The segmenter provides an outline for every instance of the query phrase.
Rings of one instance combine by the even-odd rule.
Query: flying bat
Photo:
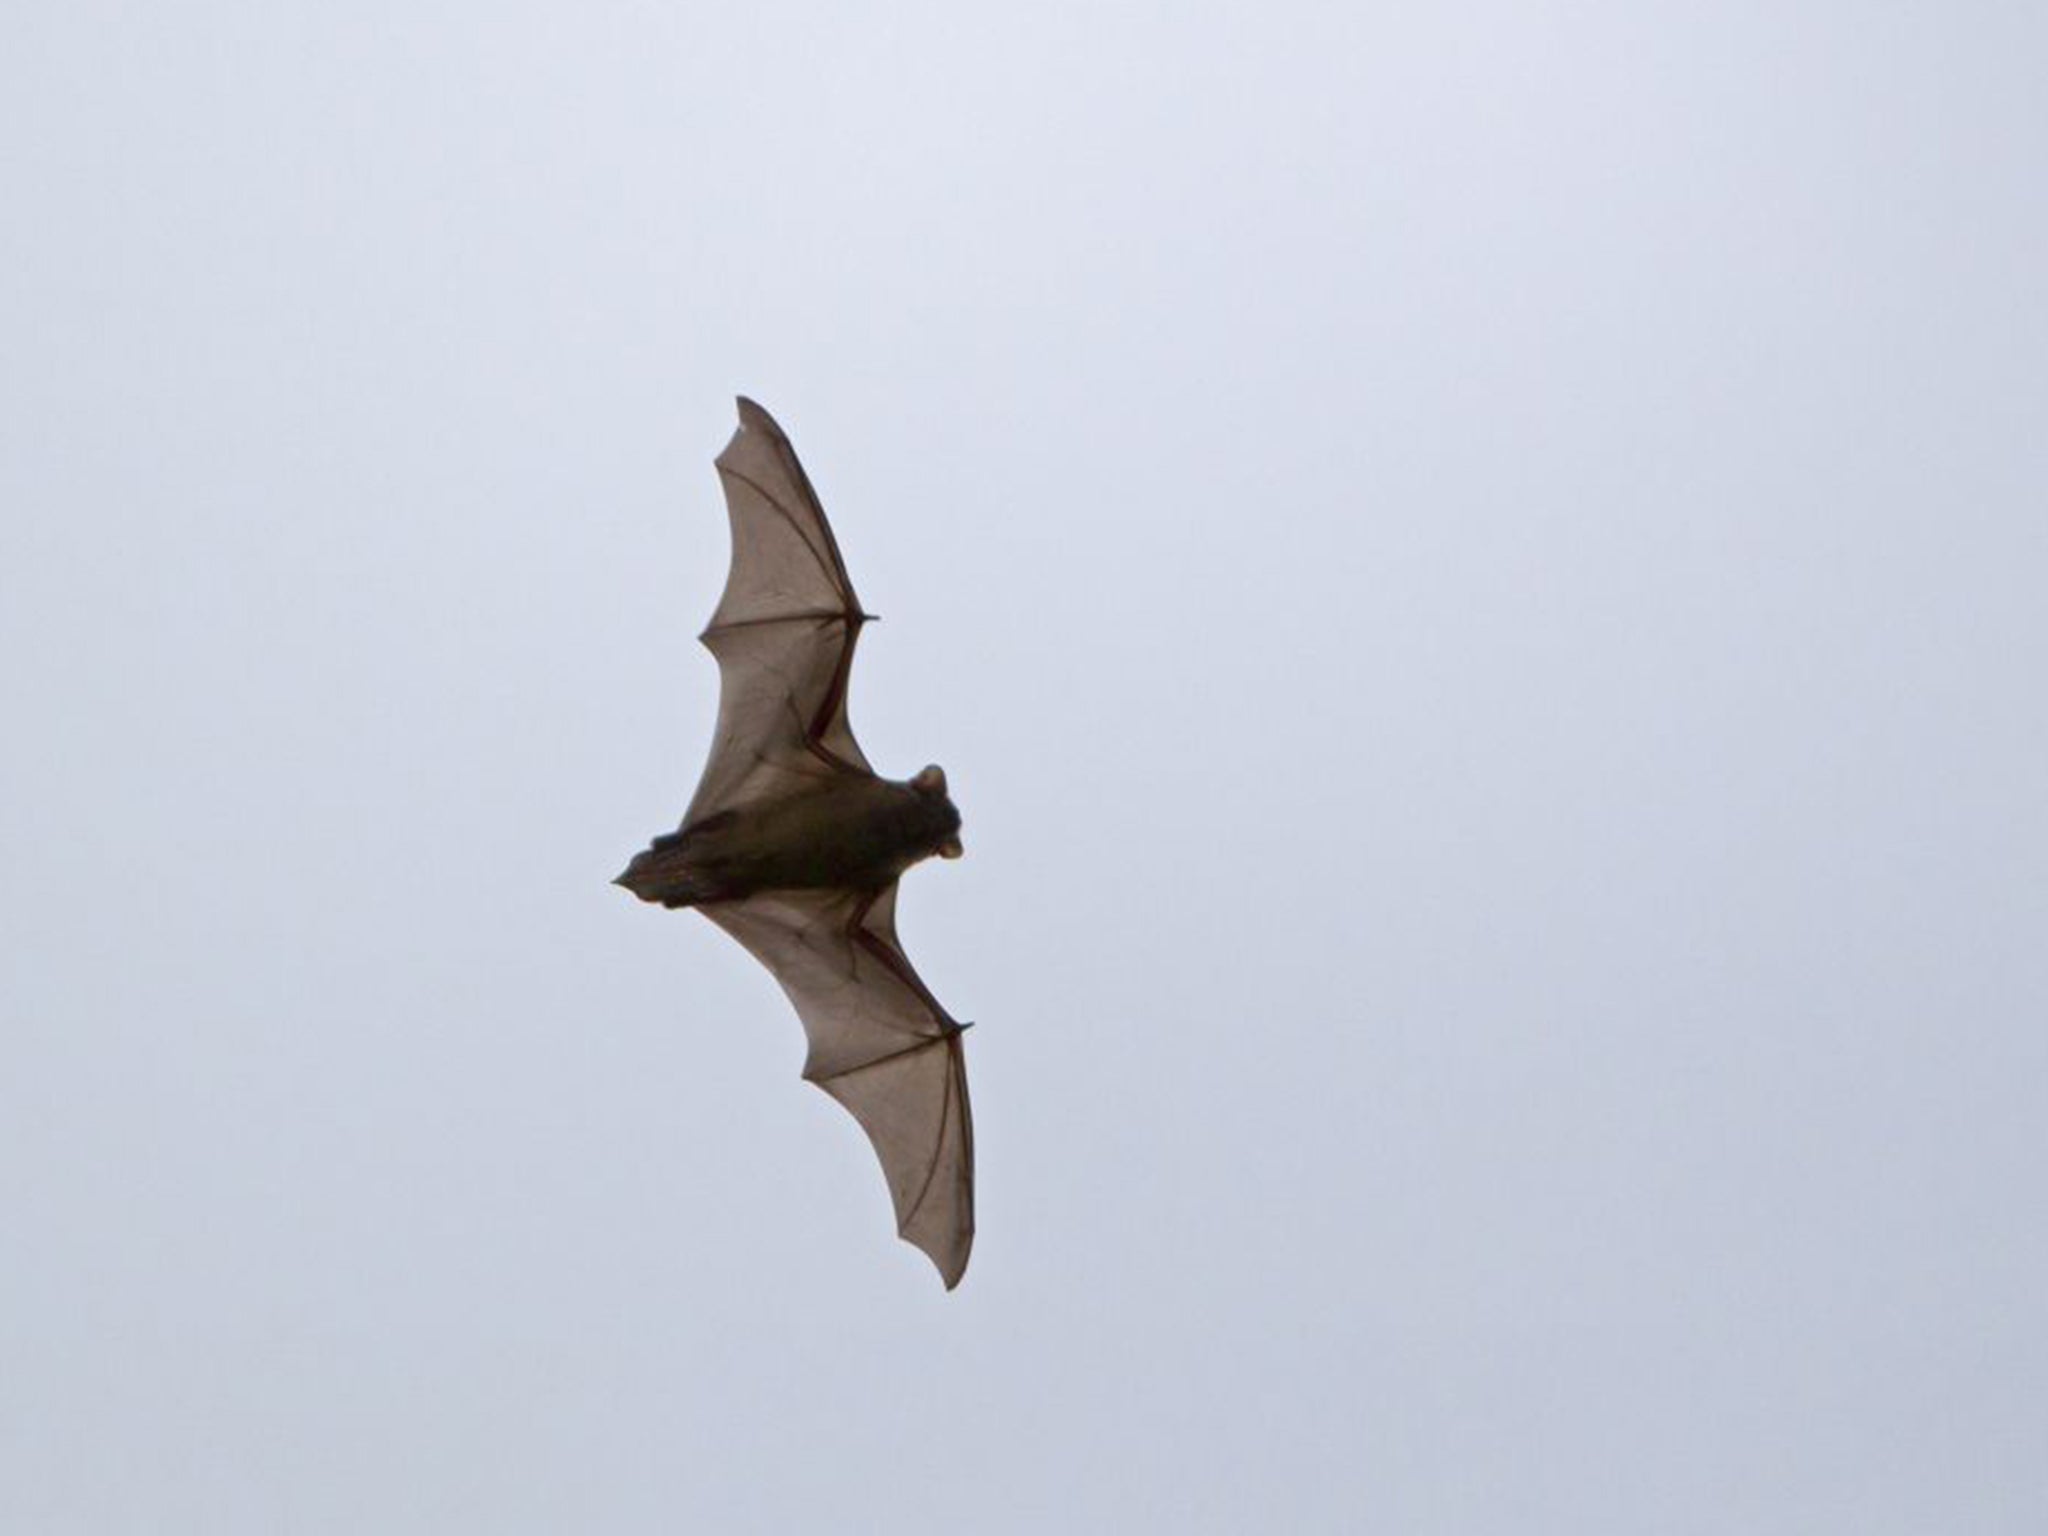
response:
[[[960,817],[936,764],[901,782],[882,778],[871,769],[848,724],[846,694],[857,639],[866,622],[824,511],[786,435],[762,407],[741,397],[738,430],[716,460],[728,508],[732,548],[727,584],[701,640],[717,658],[721,679],[718,723],[702,778],[677,831],[656,837],[615,881],[649,903],[696,909],[739,941],[776,977],[802,1021],[809,1045],[803,1074],[853,1113],[874,1146],[890,1189],[900,1236],[929,1255],[950,1291],[965,1271],[974,1232],[972,1130],[960,1025],[921,982],[898,942],[894,913],[899,876],[928,856],[960,857]]]

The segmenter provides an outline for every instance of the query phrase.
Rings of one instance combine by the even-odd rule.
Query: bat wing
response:
[[[846,691],[860,626],[866,622],[823,509],[788,439],[765,409],[741,397],[738,430],[716,461],[727,501],[733,547],[727,585],[701,640],[714,654],[722,671],[719,715],[707,766],[683,822],[685,827],[738,803],[760,800],[833,772],[872,772],[846,721]]]
[[[807,890],[768,891],[740,900],[707,903],[698,909],[738,940],[775,975],[802,1020],[810,1046],[803,1075],[838,1100],[858,1120],[875,1148],[890,1189],[900,1236],[929,1255],[949,1290],[958,1284],[967,1264],[974,1231],[972,1127],[960,1026],[933,998],[905,957],[894,930],[895,884],[877,893]]]

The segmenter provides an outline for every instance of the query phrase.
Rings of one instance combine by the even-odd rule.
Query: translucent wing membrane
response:
[[[737,901],[708,903],[699,909],[738,940],[777,977],[804,1024],[810,1047],[804,1073],[854,1114],[874,1146],[889,1185],[900,1235],[930,1256],[950,1289],[965,1270],[974,1230],[971,1119],[960,1027],[931,996],[905,958],[894,930],[895,886],[874,896],[841,891],[772,891]]]
[[[972,1137],[963,1049],[957,1032],[874,1066],[854,1070],[819,1084],[859,1120],[882,1162],[896,1212],[899,1235],[931,1257],[948,1290],[957,1285],[967,1265],[973,1234]]]
[[[744,398],[739,404],[740,427],[716,461],[727,500],[732,546],[728,583],[702,639],[721,665],[721,694],[717,727],[707,765],[683,824],[739,802],[771,797],[809,777],[849,769],[870,771],[846,718],[846,689],[863,614],[823,510],[787,438],[765,411]]]

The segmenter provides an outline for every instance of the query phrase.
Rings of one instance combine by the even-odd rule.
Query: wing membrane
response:
[[[740,802],[770,796],[809,777],[850,769],[871,771],[846,718],[846,692],[860,626],[866,621],[821,505],[786,436],[764,409],[744,398],[739,401],[740,427],[716,461],[726,496],[733,548],[726,587],[702,639],[720,663],[720,713],[705,771],[685,818],[685,825]]]
[[[961,1038],[964,1029],[935,1001],[905,957],[895,933],[893,885],[874,896],[841,891],[772,891],[737,901],[709,903],[698,909],[738,940],[776,976],[803,1022],[810,1045],[804,1073],[851,1112],[871,1140],[888,1182],[900,1235],[930,1256],[950,1289],[964,1273],[974,1232],[972,1127]]]

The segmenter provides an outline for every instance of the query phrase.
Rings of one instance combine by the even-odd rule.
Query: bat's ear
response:
[[[935,764],[924,767],[910,782],[913,788],[923,794],[943,796],[946,792],[947,782],[943,769]]]

